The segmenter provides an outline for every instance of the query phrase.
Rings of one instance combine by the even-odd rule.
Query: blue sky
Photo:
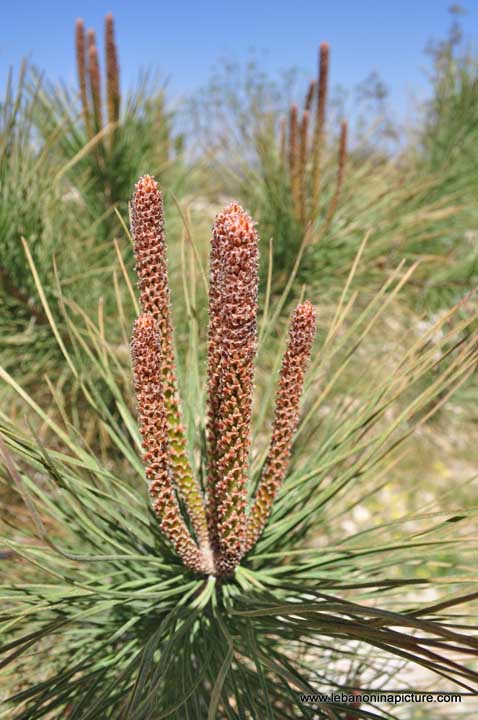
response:
[[[170,79],[171,94],[176,97],[189,93],[206,82],[212,66],[223,55],[237,60],[248,57],[251,48],[260,51],[263,63],[270,73],[296,65],[314,75],[318,44],[328,40],[332,49],[331,82],[351,89],[373,70],[377,70],[391,91],[391,106],[400,115],[406,115],[413,106],[413,97],[423,98],[428,88],[424,71],[428,63],[422,51],[429,37],[444,38],[450,23],[448,8],[451,0],[244,0],[240,2],[223,0],[171,0],[167,3],[160,0],[82,0],[61,2],[24,0],[19,2],[2,3],[0,35],[0,84],[4,84],[7,68],[11,65],[17,66],[22,56],[27,55],[52,78],[75,81],[73,37],[75,19],[80,16],[88,27],[94,27],[101,35],[104,15],[111,10],[115,17],[123,84],[131,85],[141,66],[154,66]],[[478,38],[478,5],[475,0],[462,0],[469,13],[462,19],[465,30],[470,37]]]

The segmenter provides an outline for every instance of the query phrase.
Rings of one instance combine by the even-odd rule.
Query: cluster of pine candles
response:
[[[348,125],[346,120],[342,120],[340,130],[336,180],[335,189],[326,209],[322,208],[321,197],[322,178],[324,162],[324,152],[326,145],[326,114],[330,58],[330,49],[327,43],[320,44],[318,75],[317,79],[310,82],[305,99],[303,112],[301,117],[297,104],[291,104],[288,121],[283,117],[280,126],[279,149],[282,162],[289,174],[292,203],[295,219],[302,226],[316,223],[319,217],[323,217],[323,233],[328,229],[337,208],[345,177]]]
[[[204,490],[194,475],[188,456],[184,428],[182,424],[170,306],[162,197],[156,181],[145,175],[137,183],[133,197],[131,218],[142,313],[135,322],[131,347],[140,431],[143,439],[144,461],[153,508],[163,533],[187,567],[198,573],[218,576],[229,575],[256,543],[268,519],[275,496],[286,474],[294,434],[299,418],[299,405],[316,327],[316,312],[309,301],[299,304],[292,314],[287,344],[279,377],[271,442],[254,498],[248,508],[249,463],[256,340],[259,247],[254,223],[238,204],[232,203],[214,220],[210,258],[208,357],[207,483]],[[181,514],[181,504],[187,514],[187,519]]]
[[[75,34],[76,58],[79,90],[84,124],[88,140],[92,141],[99,132],[108,132],[109,136],[107,147],[112,148],[114,141],[114,128],[119,123],[121,100],[118,54],[114,34],[114,21],[113,16],[110,12],[105,18],[104,37],[105,49],[106,80],[105,84],[106,114],[103,105],[103,92],[98,51],[95,31],[89,28],[86,34],[83,19],[77,19]]]

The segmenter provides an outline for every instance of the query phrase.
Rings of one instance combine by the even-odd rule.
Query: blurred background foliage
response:
[[[264,75],[254,57],[246,66],[224,62],[209,83],[191,104],[197,129],[216,173],[217,188],[241,199],[257,220],[263,241],[273,240],[273,277],[275,289],[282,290],[291,267],[301,251],[300,278],[332,293],[339,287],[365,234],[371,233],[360,281],[364,286],[379,282],[382,273],[402,257],[421,261],[420,286],[410,299],[415,308],[438,311],[477,281],[477,247],[474,229],[477,225],[476,162],[477,56],[460,32],[456,11],[448,39],[428,44],[427,52],[431,63],[430,79],[433,91],[431,99],[418,109],[415,127],[401,128],[395,125],[386,101],[388,92],[377,73],[370,74],[351,96],[340,89],[323,92],[319,188],[313,188],[316,159],[316,113],[320,116],[320,71],[306,78],[314,84],[313,103],[308,103],[309,83],[295,70],[276,80]],[[306,213],[296,212],[295,184],[306,198]],[[309,111],[308,142],[302,143],[304,109]],[[350,114],[348,140],[342,150],[343,126]]]

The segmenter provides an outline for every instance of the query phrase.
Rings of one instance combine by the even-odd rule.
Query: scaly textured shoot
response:
[[[214,542],[220,569],[226,572],[233,569],[243,555],[245,538],[248,466],[256,341],[257,295],[258,287],[258,237],[251,220],[239,205],[231,204],[217,217],[213,231],[210,301],[211,315],[209,367],[210,388],[210,449],[209,456],[212,470],[209,484],[210,526],[213,526]]]
[[[305,373],[309,362],[316,329],[316,312],[309,301],[297,306],[291,317],[287,348],[283,359],[277,395],[271,443],[260,481],[255,500],[248,519],[246,552],[252,548],[263,530],[269,516],[275,496],[281,485],[287,471],[292,445],[293,436],[299,420],[299,407],[303,389]]]
[[[131,226],[133,238],[142,311],[152,316],[158,325],[160,335],[161,357],[159,362],[161,383],[163,391],[168,439],[168,463],[178,489],[186,505],[199,542],[204,545],[208,544],[207,524],[204,506],[199,486],[193,477],[191,466],[187,456],[186,441],[181,419],[174,353],[173,331],[170,310],[170,293],[168,283],[166,248],[164,237],[164,218],[162,197],[157,184],[151,176],[145,176],[137,183],[132,203]]]
[[[152,315],[144,314],[135,321],[131,351],[132,355],[134,375],[134,385],[137,397],[140,431],[143,438],[144,459],[154,511],[159,520],[161,529],[174,547],[186,566],[197,572],[206,572],[210,569],[204,564],[204,557],[191,537],[182,519],[172,483],[169,467],[169,449],[165,395],[161,380],[161,367],[160,334],[156,323]]]

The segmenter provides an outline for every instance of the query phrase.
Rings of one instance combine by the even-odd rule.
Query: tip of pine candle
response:
[[[77,18],[76,21],[76,28],[79,29],[83,29],[84,27],[84,22],[82,18]]]
[[[257,234],[255,228],[255,224],[252,219],[237,202],[231,202],[216,218],[215,229],[227,235],[230,239],[234,239],[235,244],[241,245],[253,242],[257,242]]]
[[[236,214],[244,214],[244,211],[241,205],[240,205],[235,201],[234,201],[225,207],[222,213],[224,216],[228,216]]]
[[[158,184],[154,177],[147,174],[140,177],[135,186],[136,192],[153,193],[158,193]]]
[[[294,354],[305,354],[307,357],[310,353],[317,327],[317,320],[316,311],[313,305],[307,300],[296,307],[292,314],[289,335]]]
[[[159,217],[162,213],[162,195],[158,183],[153,176],[147,174],[139,178],[135,186],[133,197],[133,211],[146,213],[155,217]]]
[[[320,53],[323,54],[328,54],[330,51],[330,46],[328,42],[322,42],[320,45]]]
[[[297,306],[296,310],[296,314],[301,317],[305,319],[315,320],[316,316],[316,311],[314,307],[310,301],[307,300]]]

